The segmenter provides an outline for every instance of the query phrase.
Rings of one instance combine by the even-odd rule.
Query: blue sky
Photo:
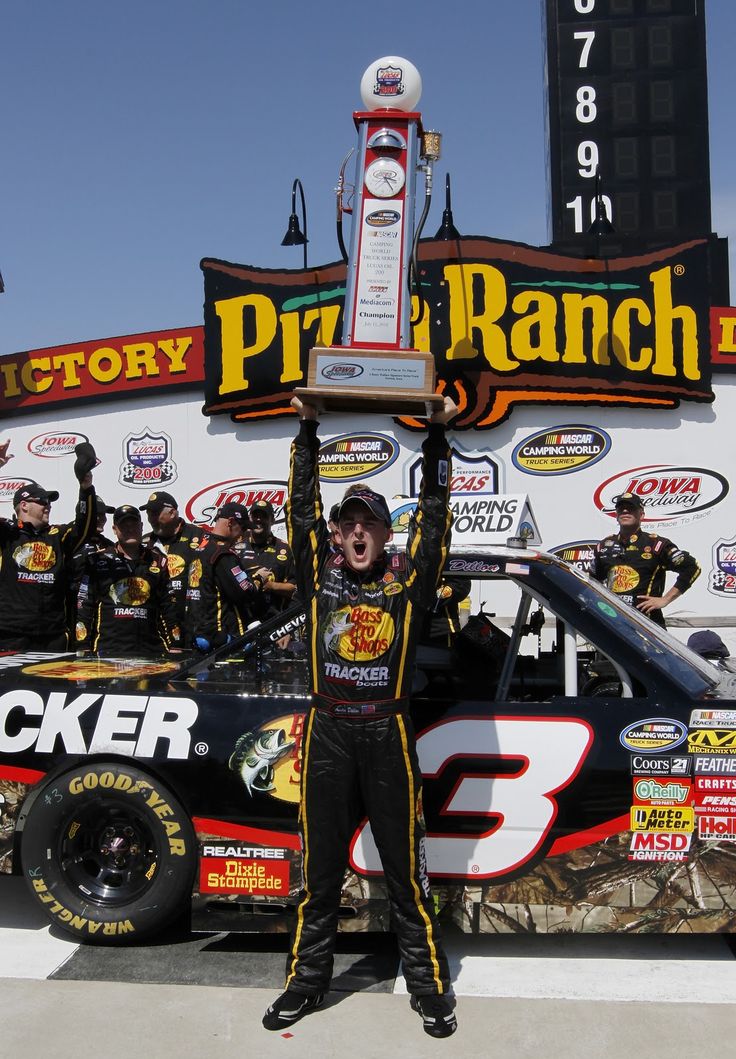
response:
[[[402,4],[374,0],[369,6],[326,0],[278,0],[264,4],[241,0],[127,0],[123,5],[97,0],[28,0],[5,6],[0,41],[0,91],[3,104],[0,216],[0,266],[7,290],[0,298],[0,355],[32,348],[201,323],[202,315],[201,257],[214,257],[265,267],[299,267],[302,250],[279,246],[288,220],[292,179],[301,178],[307,196],[310,265],[337,260],[333,192],[341,160],[356,140],[351,113],[361,107],[359,84],[364,69],[379,56],[391,53],[409,57],[422,73],[424,88],[420,104],[425,126],[443,131],[443,157],[436,169],[436,193],[425,233],[432,234],[440,224],[445,171],[452,172],[454,219],[460,231],[541,245],[547,241],[541,0],[407,0]],[[735,0],[707,0],[713,228],[736,244],[736,153],[733,146],[732,70],[736,20]]]

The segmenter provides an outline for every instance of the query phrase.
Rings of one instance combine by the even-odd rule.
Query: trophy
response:
[[[413,109],[421,96],[421,78],[414,64],[398,56],[388,56],[371,63],[361,81],[361,98],[366,109],[352,115],[359,135],[350,251],[347,255],[347,276],[342,345],[312,348],[309,355],[307,386],[294,389],[297,396],[324,410],[382,412],[394,415],[431,415],[432,410],[442,406],[444,398],[434,393],[435,371],[433,354],[411,348],[411,302],[412,276],[415,282],[418,243],[431,198],[433,162],[439,158],[441,134],[422,130],[421,115]],[[426,198],[419,227],[414,226],[416,172],[424,173]],[[338,219],[342,213],[342,174],[338,189]]]

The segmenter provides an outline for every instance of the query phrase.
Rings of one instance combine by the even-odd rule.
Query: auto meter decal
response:
[[[172,445],[171,438],[163,432],[155,433],[147,428],[139,434],[130,434],[123,440],[123,461],[120,467],[119,480],[124,485],[149,489],[153,486],[160,486],[175,481],[177,477],[177,468],[172,458]]]
[[[633,751],[643,750],[649,753],[656,753],[671,749],[683,743],[687,737],[688,732],[684,724],[675,719],[654,717],[642,720],[631,724],[621,732],[619,738],[622,745],[626,748]]]
[[[33,455],[44,458],[57,458],[74,454],[75,447],[79,444],[89,442],[89,438],[85,434],[77,432],[57,430],[58,431],[50,431],[37,435],[28,442],[27,449]]]
[[[390,466],[398,458],[399,446],[393,439],[385,435],[375,433],[344,434],[321,443],[318,460],[319,476],[321,480],[336,481],[348,481],[369,477]]]
[[[551,553],[570,565],[575,567],[583,572],[588,572],[592,567],[594,559],[594,551],[597,540],[582,540],[561,545],[550,549]]]
[[[708,578],[708,591],[721,598],[736,597],[736,534],[728,538],[722,538],[717,541],[712,550],[712,559],[713,565]]]
[[[535,475],[552,475],[567,474],[595,464],[607,454],[611,446],[611,439],[607,433],[599,429],[583,425],[565,425],[531,435],[518,444],[512,454],[512,461],[515,467],[525,473]]]
[[[0,477],[0,503],[4,502],[12,504],[14,495],[16,491],[29,483],[31,479],[23,477],[15,477],[9,476],[7,477]]]
[[[254,478],[236,478],[208,485],[189,499],[185,505],[186,517],[190,522],[199,525],[210,525],[215,519],[218,509],[226,503],[234,502],[249,508],[258,500],[263,500],[272,504],[275,514],[275,523],[284,523],[284,507],[288,494],[287,481],[265,480]]]
[[[658,522],[680,520],[687,521],[687,516],[710,509],[724,499],[729,491],[728,481],[719,473],[705,468],[671,465],[650,465],[624,471],[608,479],[599,485],[594,494],[594,502],[600,511],[615,519],[614,497],[625,492],[635,493],[641,500],[644,508],[643,522]]]
[[[693,832],[695,827],[695,813],[692,807],[636,805],[631,807],[630,822],[630,831],[635,832],[639,831],[650,832]]]
[[[240,777],[248,794],[264,793],[282,801],[298,804],[300,795],[301,748],[304,728],[304,714],[290,714],[269,721],[258,729],[246,732],[238,739],[229,760],[229,768]]]

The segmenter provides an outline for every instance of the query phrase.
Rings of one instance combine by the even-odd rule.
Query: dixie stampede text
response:
[[[483,263],[445,265],[440,282],[447,305],[447,329],[443,343],[429,330],[433,312],[426,310],[414,331],[414,346],[435,353],[440,373],[465,365],[472,370],[487,370],[510,376],[531,369],[556,375],[564,365],[566,377],[593,372],[605,378],[610,367],[625,371],[633,382],[656,384],[702,380],[698,352],[698,323],[696,310],[689,304],[676,304],[673,287],[677,267],[670,265],[650,271],[637,296],[621,297],[621,292],[591,293],[575,290],[550,292],[535,288],[516,290],[498,267]],[[259,355],[268,352],[268,383],[276,389],[303,381],[306,352],[312,345],[329,346],[335,342],[341,303],[282,313],[267,294],[255,293],[213,301],[221,332],[222,372],[218,391],[221,396],[264,386],[263,362],[253,363]]]

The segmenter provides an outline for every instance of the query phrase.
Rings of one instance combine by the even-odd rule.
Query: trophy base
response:
[[[376,414],[429,416],[444,404],[444,398],[434,392],[434,359],[431,354],[413,350],[383,350],[341,347],[324,348],[316,347],[310,351],[307,386],[294,388],[295,395],[323,411],[355,411]]]

